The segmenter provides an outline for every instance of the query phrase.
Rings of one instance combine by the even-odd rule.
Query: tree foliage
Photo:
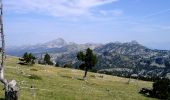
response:
[[[44,60],[45,64],[52,65],[53,65],[53,62],[51,61],[51,57],[47,52],[44,57]]]
[[[87,49],[85,54],[81,51],[77,53],[77,59],[83,62],[80,66],[82,68],[80,69],[85,69],[85,73],[84,77],[86,77],[87,71],[96,65],[97,61],[97,58],[95,54],[93,54],[93,51],[89,48]]]
[[[55,67],[59,67],[59,63],[57,61],[55,64]]]
[[[78,60],[85,61],[85,56],[83,52],[81,50],[79,53],[78,51],[77,58]]]
[[[24,53],[23,57],[20,59],[19,60],[21,61],[20,64],[32,65],[35,64],[35,59],[36,59],[34,55],[31,53],[26,53],[28,52]]]

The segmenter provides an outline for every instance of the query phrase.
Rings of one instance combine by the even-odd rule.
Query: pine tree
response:
[[[53,65],[53,61],[52,63],[51,58],[49,54],[47,52],[44,57],[44,60],[45,64],[52,65]]]
[[[83,62],[82,65],[79,66],[84,67],[85,72],[84,77],[85,78],[86,78],[88,70],[95,66],[97,62],[97,58],[95,54],[93,54],[93,52],[89,47],[86,51],[86,53],[85,55],[82,51],[78,52],[77,56],[78,60],[82,61]]]
[[[22,65],[23,63],[29,65],[27,64],[31,65],[35,64],[35,59],[36,59],[33,55],[32,53],[26,53],[28,52],[24,53],[23,57],[20,59],[19,60],[23,62]]]

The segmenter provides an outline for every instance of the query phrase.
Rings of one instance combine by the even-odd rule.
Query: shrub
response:
[[[165,100],[169,99],[168,100],[170,99],[170,80],[165,78],[164,78],[162,79],[161,79],[157,81],[154,83],[153,84],[153,96],[154,96],[160,99],[167,99]]]
[[[57,62],[56,61],[55,67],[59,67],[59,63]]]
[[[32,68],[32,69],[29,70],[33,71],[38,71],[38,69]]]
[[[90,75],[90,77],[95,78],[97,77],[94,75]]]
[[[165,78],[157,80],[154,84],[153,82],[153,89],[150,89],[142,88],[139,93],[147,95],[149,94],[150,97],[152,97],[165,100],[170,100],[170,80]]]
[[[37,75],[33,74],[29,76],[29,79],[39,80],[43,80],[41,79],[43,78]]]
[[[62,67],[67,68],[72,68],[71,64],[66,64]]]

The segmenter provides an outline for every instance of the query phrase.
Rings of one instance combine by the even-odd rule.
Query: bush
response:
[[[29,76],[29,79],[39,80],[43,80],[41,79],[43,78],[37,75],[33,74]]]
[[[94,75],[90,75],[90,77],[95,78],[97,77]]]
[[[66,64],[62,67],[65,68],[72,68],[71,64]]]
[[[59,67],[59,63],[57,62],[55,65],[55,67]]]
[[[32,69],[29,70],[33,71],[38,71],[38,69],[32,68]]]
[[[153,89],[150,89],[142,88],[139,93],[147,95],[148,93],[150,97],[152,97],[165,100],[170,100],[170,80],[165,78],[157,80],[154,84],[153,82]]]
[[[153,96],[154,96],[160,99],[164,99],[167,100],[168,99],[169,100],[170,98],[170,80],[168,79],[162,78],[164,79],[161,79],[157,81],[154,83],[153,84]]]

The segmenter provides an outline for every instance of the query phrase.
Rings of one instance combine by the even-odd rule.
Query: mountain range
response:
[[[142,78],[148,78],[165,77],[169,77],[170,69],[170,51],[168,50],[161,50],[151,49],[144,46],[135,41],[133,41],[125,43],[115,42],[111,42],[106,44],[86,43],[87,44],[67,43],[64,39],[60,38],[46,43],[29,46],[24,46],[8,48],[6,50],[8,55],[17,56],[21,56],[26,52],[30,52],[37,56],[39,60],[45,53],[49,53],[51,55],[53,62],[57,63],[61,66],[66,65],[64,64],[69,64],[74,68],[75,68],[82,63],[78,61],[76,57],[77,52],[81,51],[85,51],[87,48],[91,48],[97,56],[98,60],[98,62],[94,68],[93,67],[93,71],[114,75],[127,77],[130,76],[139,76]]]

